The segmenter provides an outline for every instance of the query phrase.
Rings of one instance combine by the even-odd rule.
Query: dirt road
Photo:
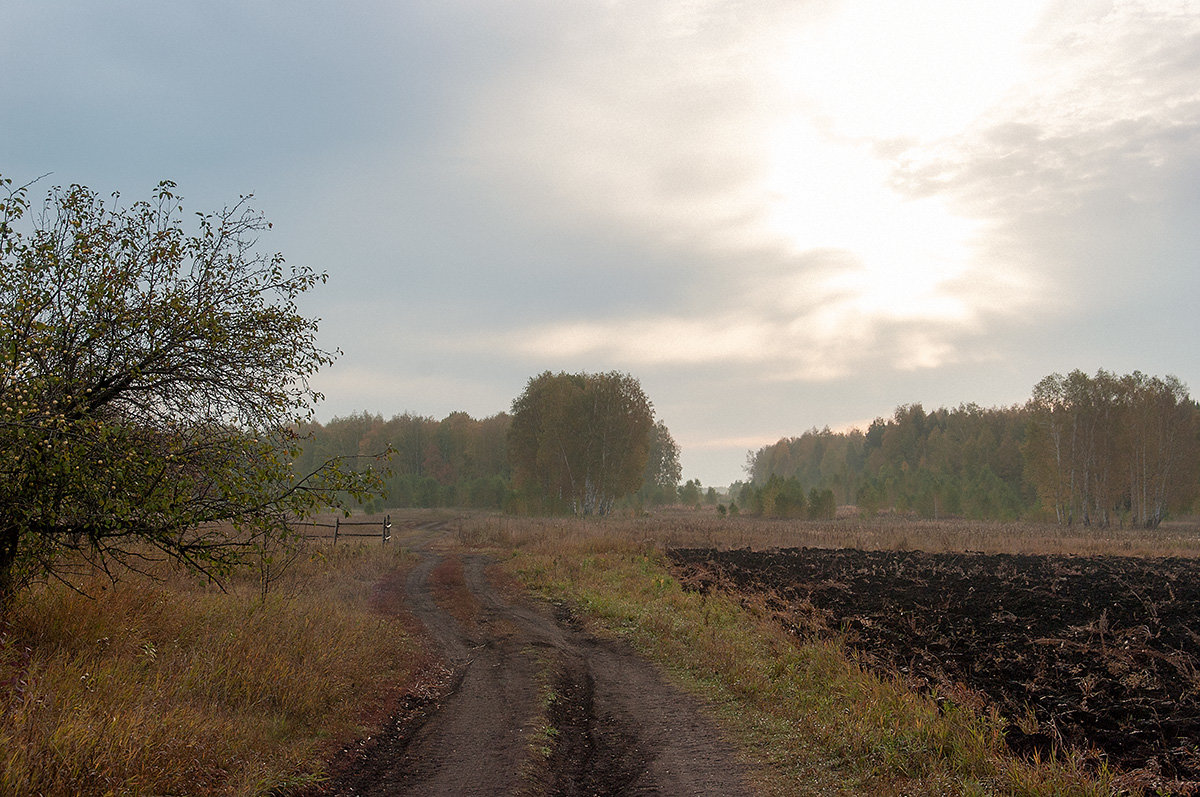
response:
[[[386,733],[362,747],[352,765],[344,765],[324,793],[342,795],[639,795],[749,795],[736,754],[692,699],[666,684],[654,668],[620,643],[599,639],[579,629],[564,608],[554,612],[502,596],[488,578],[486,557],[438,550],[442,528],[429,523],[406,541],[423,556],[403,585],[407,607],[419,619],[441,651],[445,673],[426,696],[412,696]]]

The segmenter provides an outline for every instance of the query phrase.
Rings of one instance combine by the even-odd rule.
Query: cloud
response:
[[[638,2],[608,8],[571,6],[551,11],[533,54],[509,66],[474,94],[461,135],[446,143],[521,225],[571,230],[611,256],[578,271],[579,302],[540,309],[515,328],[487,337],[485,344],[510,346],[530,357],[594,357],[637,366],[749,361],[770,365],[775,378],[829,381],[865,363],[896,369],[928,369],[959,360],[985,320],[998,314],[994,298],[1004,296],[1009,313],[1018,313],[1035,281],[1024,275],[991,271],[979,262],[980,223],[951,205],[941,189],[921,191],[893,177],[897,156],[924,142],[914,139],[896,144],[894,135],[817,88],[840,85],[841,72],[868,57],[886,25],[853,2],[811,9],[761,3],[750,13],[719,1],[694,3]],[[849,76],[862,88],[918,53],[926,70],[965,71],[973,42],[1012,61],[1013,43],[1034,18],[1028,8],[984,17],[938,6],[912,12],[906,30],[936,19],[938,35],[883,54],[874,71]],[[664,293],[662,304],[596,307],[591,294],[613,281],[627,280],[630,293],[664,273],[683,286]],[[828,27],[842,32],[825,51],[811,47]],[[934,91],[920,95],[919,108],[933,108],[948,95]],[[988,101],[1008,86],[1003,74],[989,83]],[[662,257],[622,262],[627,249],[635,259],[656,250]],[[516,272],[530,275],[529,264],[512,264]],[[913,80],[910,99],[926,85]],[[829,55],[824,63],[805,48]],[[914,124],[905,134],[926,132]]]
[[[478,337],[458,343],[468,350],[509,352],[532,361],[595,361],[610,367],[643,369],[664,366],[734,365],[756,367],[759,381],[789,381],[828,382],[867,368],[905,371],[935,368],[959,361],[963,356],[952,342],[962,334],[962,323],[927,319],[888,321],[832,306],[803,317],[771,318],[769,308],[754,308],[763,312],[729,312],[700,318],[655,316],[595,321],[569,321],[525,327],[497,336]]]
[[[973,216],[994,225],[993,240],[1002,246],[1036,243],[1064,232],[1083,231],[1105,235],[1115,221],[1122,233],[1138,232],[1138,207],[1150,207],[1156,215],[1173,199],[1171,171],[1194,168],[1197,135],[1200,131],[1200,87],[1195,78],[1200,65],[1200,20],[1186,4],[1122,2],[1100,13],[1093,7],[1066,4],[1048,13],[1032,40],[1032,76],[968,129],[931,147],[910,150],[895,173],[893,185],[910,196],[946,196]],[[1089,223],[1098,211],[1104,223]]]
[[[712,243],[738,241],[743,227],[761,211],[756,187],[765,166],[762,155],[769,101],[764,92],[767,63],[780,31],[794,28],[798,12],[764,3],[749,14],[726,2],[695,2],[685,6],[660,0],[601,5],[563,4],[542,23],[546,36],[535,58],[524,58],[481,90],[457,145],[465,158],[503,190],[506,197],[533,213],[568,225],[586,218],[588,224],[604,223],[679,242],[699,238]]]
[[[992,4],[964,3],[953,0],[927,0],[917,3],[879,3],[868,0],[846,0],[831,5],[828,17],[797,29],[780,77],[802,105],[806,115],[817,120],[824,131],[838,138],[906,146],[955,134],[989,109],[1020,76],[1022,36],[1036,23],[1043,0],[1015,0]]]

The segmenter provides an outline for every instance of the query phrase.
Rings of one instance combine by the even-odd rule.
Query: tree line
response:
[[[390,454],[381,492],[366,499],[359,506],[369,511],[397,507],[434,507],[455,506],[503,509],[511,488],[511,468],[508,462],[507,435],[511,420],[506,412],[478,420],[463,412],[454,412],[441,419],[406,413],[387,418],[366,411],[332,419],[329,423],[308,422],[297,427],[302,449],[292,465],[296,474],[303,474],[330,458],[349,458],[366,463],[385,451]]]
[[[1030,479],[1035,484],[1041,504],[1060,521],[1108,524],[1115,518],[1152,528],[1166,518],[1171,508],[1187,508],[1196,498],[1200,416],[1184,385],[1174,377],[1149,377],[1139,372],[1120,377],[1100,370],[1093,379],[1077,371],[1063,377],[1055,373],[1037,384],[1029,406],[1032,416],[1027,447]]]
[[[747,460],[748,485],[735,485],[735,496],[748,487],[763,491],[776,479],[776,493],[789,478],[810,488],[831,490],[839,503],[856,505],[867,515],[886,510],[929,517],[959,516],[977,519],[1051,518],[1061,523],[1159,525],[1170,512],[1192,511],[1200,494],[1200,408],[1175,377],[1150,377],[1138,372],[1121,377],[1101,370],[1093,377],[1077,370],[1065,376],[1053,374],[1039,382],[1026,404],[1002,408],[983,408],[973,404],[926,412],[920,404],[902,405],[888,419],[878,418],[864,431],[812,430],[751,452]]]
[[[836,516],[837,500],[832,489],[811,487],[806,495],[802,481],[796,476],[782,477],[774,472],[762,484],[740,483],[731,493],[731,500],[728,508],[722,503],[718,508],[720,513],[745,514],[780,519],[830,520]]]
[[[680,451],[664,422],[655,419],[652,406],[635,377],[623,373],[573,374],[546,372],[531,379],[511,410],[479,420],[459,411],[439,420],[407,413],[389,418],[364,412],[332,419],[328,424],[309,422],[296,428],[304,443],[292,466],[299,475],[332,458],[369,463],[382,452],[390,452],[390,469],[383,477],[384,491],[359,504],[368,511],[394,507],[471,507],[523,513],[607,514],[617,507],[655,506],[679,501]]]

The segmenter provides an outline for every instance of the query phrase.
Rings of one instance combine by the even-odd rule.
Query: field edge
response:
[[[497,551],[508,570],[536,595],[571,606],[597,633],[623,638],[656,663],[682,688],[702,698],[740,745],[763,793],[937,793],[1112,794],[1115,789],[1107,772],[1091,773],[1075,757],[1030,763],[1013,757],[1004,745],[1004,721],[950,701],[915,694],[896,679],[882,678],[859,667],[837,639],[803,642],[788,637],[764,608],[726,596],[689,591],[675,578],[662,551],[653,545],[592,538],[516,545]]]

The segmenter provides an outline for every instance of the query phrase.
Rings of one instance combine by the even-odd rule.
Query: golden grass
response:
[[[773,520],[738,516],[722,518],[710,511],[668,510],[638,517],[583,518],[523,518],[477,515],[463,525],[462,535],[469,542],[489,542],[503,545],[561,541],[573,544],[590,538],[596,546],[644,542],[661,548],[683,547],[748,548],[758,549],[806,547],[876,550],[921,550],[929,552],[971,552],[1002,553],[1200,557],[1200,520],[1194,518],[1166,523],[1157,529],[1073,526],[1064,527],[1045,523],[1009,523],[962,520],[925,520],[886,515],[870,520],[855,518],[827,521]]]
[[[85,584],[93,600],[53,583],[22,594],[11,612],[0,647],[0,794],[260,794],[317,780],[336,746],[367,732],[358,723],[371,716],[373,706],[405,684],[418,657],[417,644],[397,617],[372,608],[379,580],[409,563],[396,547],[352,546],[310,551],[274,582],[264,600],[254,577],[232,581],[229,595],[167,570],[160,581],[138,578],[112,585],[98,579]]]
[[[829,544],[846,532],[833,524],[789,524],[681,516],[668,519],[604,522],[478,518],[464,524],[460,534],[466,544],[496,546],[510,569],[541,594],[573,602],[604,631],[624,637],[661,665],[684,687],[704,697],[741,742],[756,771],[756,784],[767,794],[1108,794],[1114,791],[1108,773],[1088,773],[1077,758],[1032,764],[1012,758],[1003,744],[1001,718],[946,699],[939,703],[910,691],[897,679],[877,676],[859,666],[837,638],[801,643],[787,635],[766,611],[728,597],[685,592],[668,571],[662,545],[772,546],[786,539],[796,544]],[[914,524],[897,531],[881,527],[860,529],[860,541],[925,548],[930,541],[914,534]],[[980,550],[1035,542],[1016,533],[989,540],[976,529],[939,529],[938,546],[960,538],[986,543]]]

